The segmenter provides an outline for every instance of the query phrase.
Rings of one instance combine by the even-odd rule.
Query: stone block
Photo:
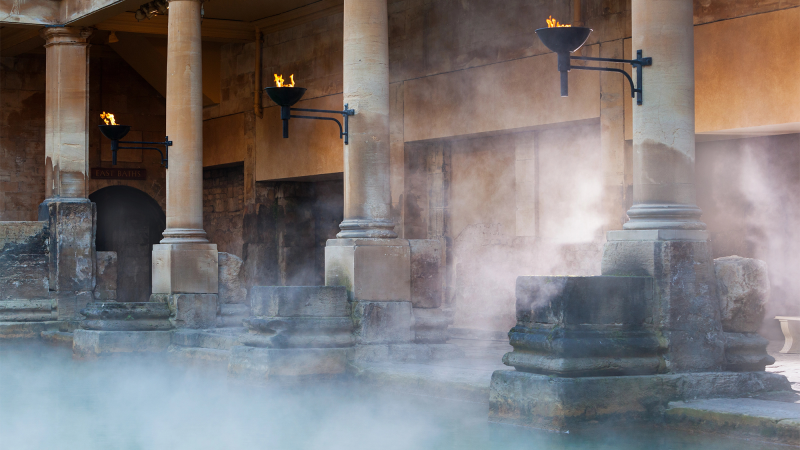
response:
[[[602,377],[562,378],[510,370],[493,372],[490,387],[490,406],[489,419],[493,421],[562,432],[598,421],[632,423],[659,420],[669,402],[693,399],[748,396],[765,392],[790,390],[790,384],[784,376],[766,372],[714,372]]]
[[[248,304],[218,304],[217,328],[232,327],[243,327],[243,320],[250,316],[250,309]]]
[[[193,244],[157,244],[153,246],[152,265],[152,283],[153,293],[180,294],[218,294],[218,253],[216,244],[191,243]]]
[[[81,329],[116,331],[145,331],[168,330],[173,327],[169,320],[171,312],[167,304],[163,303],[151,302],[136,303],[132,302],[92,302],[79,312],[86,318],[80,324]]]
[[[94,276],[96,262],[94,232],[96,225],[96,206],[87,199],[75,199],[71,201],[61,200],[47,200],[40,205],[39,220],[48,220],[49,234],[49,287],[50,291],[69,292],[90,291],[94,289],[95,281]]]
[[[54,293],[57,302],[58,320],[81,320],[80,311],[85,308],[87,304],[93,300],[93,294],[90,290],[85,292],[79,292],[75,294],[68,294]]]
[[[415,308],[437,308],[441,306],[444,294],[444,275],[442,243],[438,240],[433,239],[423,240],[409,239],[410,251],[411,301]]]
[[[37,321],[35,322],[0,322],[0,340],[13,339],[35,339],[40,337],[42,332],[49,331],[59,331],[68,322],[56,321]]]
[[[116,300],[117,280],[118,273],[117,268],[117,252],[108,252],[96,252],[97,257],[96,266],[96,285],[93,294],[94,300]]]
[[[244,285],[242,274],[242,269],[243,261],[238,256],[223,252],[218,252],[219,273],[218,277],[219,299],[220,304],[237,303],[246,303],[247,299],[247,291]]]
[[[73,355],[80,358],[90,358],[120,354],[162,352],[166,350],[170,344],[172,331],[104,331],[79,329],[73,332]]]
[[[173,294],[168,297],[168,302],[169,308],[172,314],[172,322],[176,328],[193,328],[198,329],[213,328],[216,326],[217,306],[217,294]]]
[[[653,279],[648,277],[518,277],[516,292],[517,325],[509,332],[510,343],[515,349],[503,357],[503,362],[521,371],[572,377],[651,374],[663,371],[662,346],[652,328]]]
[[[50,299],[36,299],[32,300],[0,300],[0,322],[48,321],[57,320],[57,301]]]
[[[0,300],[17,299],[47,298],[49,289],[48,248],[49,229],[47,222],[0,222]]]
[[[364,344],[408,343],[414,340],[412,307],[411,302],[388,302],[384,301],[378,302],[358,301],[352,303],[352,315],[354,326],[354,333],[357,343]]]
[[[622,231],[608,232],[609,239],[605,246],[601,270],[603,275],[620,276],[648,276],[654,279],[654,294],[651,306],[654,330],[663,338],[667,348],[664,358],[666,370],[673,373],[697,371],[719,371],[725,367],[724,345],[716,277],[710,243],[705,232],[674,230],[645,231]]]
[[[717,293],[720,299],[722,327],[725,332],[748,333],[757,333],[764,319],[765,310],[764,305],[768,302],[770,289],[766,263],[759,260],[734,256],[714,259],[714,265],[717,283]]]
[[[353,345],[354,339],[352,334],[353,324],[349,317],[288,317],[274,318],[252,317],[244,320],[245,326],[249,329],[250,333],[240,336],[239,341],[244,345],[257,347],[276,348],[312,348],[345,347]]]
[[[420,343],[445,343],[449,338],[448,327],[453,324],[454,318],[454,312],[449,310],[418,308],[413,308],[414,324],[415,342]]]
[[[325,286],[344,286],[347,290],[349,301],[411,301],[410,258],[410,247],[407,240],[397,239],[332,239],[327,241],[325,252]]]
[[[232,349],[228,369],[229,375],[259,381],[279,380],[289,378],[293,379],[309,377],[327,377],[345,374],[347,364],[349,349],[345,348],[299,348],[283,349],[261,348],[245,346],[239,346]]]
[[[347,293],[345,287],[339,286],[256,286],[251,289],[250,296],[252,316],[277,317],[350,317],[350,307],[347,301]]]
[[[775,363],[775,359],[767,353],[766,349],[769,341],[761,336],[757,333],[731,333],[725,332],[725,346],[726,370],[742,372],[747,371],[764,371],[767,365],[771,365]]]

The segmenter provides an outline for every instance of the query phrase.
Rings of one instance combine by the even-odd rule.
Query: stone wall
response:
[[[44,146],[45,108],[45,59],[43,55],[20,55],[22,56],[0,58],[0,221],[24,221],[37,220],[37,207],[44,199],[44,178],[45,156]]]
[[[216,243],[220,252],[230,253],[242,257],[242,224],[244,197],[244,174],[242,164],[231,167],[213,168],[206,168],[203,172],[203,215],[204,227],[211,242]]]

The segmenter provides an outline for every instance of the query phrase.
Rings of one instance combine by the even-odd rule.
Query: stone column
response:
[[[387,0],[344,0],[343,78],[344,100],[356,113],[350,118],[349,145],[344,145],[344,218],[337,239],[328,240],[326,248],[326,286],[347,286],[348,298],[351,302],[357,344],[356,359],[384,359],[389,357],[389,346],[413,341],[410,269],[410,246],[407,240],[397,239],[391,214],[390,175],[390,158],[388,24]]]
[[[39,220],[48,221],[50,234],[49,287],[52,297],[58,299],[58,314],[60,319],[75,319],[77,312],[91,297],[95,282],[94,206],[87,197],[88,173],[89,125],[89,69],[88,39],[92,30],[68,27],[45,28],[42,33],[46,50],[45,185],[46,200],[39,206]]]
[[[604,275],[648,276],[654,278],[653,304],[647,306],[652,312],[655,331],[663,338],[665,370],[671,372],[720,371],[724,362],[724,347],[711,246],[703,223],[699,219],[702,212],[695,204],[694,174],[695,152],[693,0],[632,0],[633,51],[643,50],[644,56],[653,57],[653,66],[644,68],[644,105],[633,104],[634,204],[628,213],[630,219],[621,231],[609,231],[601,269]]]
[[[633,50],[643,49],[646,56],[653,57],[653,68],[645,68],[644,83],[644,104],[633,108],[633,141],[634,199],[632,208],[628,211],[629,221],[623,229],[634,230],[671,229],[690,230],[705,230],[705,224],[700,221],[701,211],[696,205],[694,181],[695,151],[695,107],[693,5],[691,0],[634,0],[632,15],[633,34],[632,39]]]
[[[169,138],[174,144],[169,150],[169,168],[167,172],[167,217],[163,240],[153,248],[153,294],[162,294],[159,299],[169,301],[176,325],[200,328],[214,326],[218,287],[218,256],[216,244],[210,244],[203,228],[202,202],[203,184],[203,158],[202,119],[203,109],[202,84],[201,0],[171,0],[168,25],[166,127]]]
[[[350,118],[350,144],[344,146],[345,173],[344,220],[340,226],[339,238],[397,238],[391,218],[390,163],[388,18],[387,0],[346,0],[344,4],[343,75],[344,102],[356,111],[356,115]]]

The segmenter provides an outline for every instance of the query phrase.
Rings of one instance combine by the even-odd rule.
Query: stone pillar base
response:
[[[153,246],[152,263],[152,293],[157,294],[175,294],[180,293],[203,294],[218,294],[218,253],[216,244],[202,243],[186,243],[184,244],[157,244]]]
[[[95,244],[96,206],[86,198],[77,199],[49,199],[39,205],[39,221],[48,221],[49,231],[49,283],[50,297],[59,299],[59,320],[78,319],[77,313],[92,297],[92,291],[95,286],[96,259]],[[82,301],[83,293],[89,293],[86,301]]]
[[[725,340],[722,330],[721,313],[716,288],[717,284],[708,232],[696,230],[627,230],[609,232],[604,251],[601,269],[603,275],[618,276],[646,276],[654,278],[654,299],[649,307],[654,331],[662,337],[667,348],[664,357],[667,372],[719,371],[725,368],[724,346]]]
[[[493,421],[562,432],[595,422],[635,422],[659,420],[668,403],[674,401],[723,397],[743,397],[763,392],[792,390],[789,381],[782,375],[764,372],[714,372],[634,376],[562,378],[510,370],[493,372],[490,388],[490,406],[489,419]]]
[[[327,241],[325,252],[325,286],[343,286],[347,288],[348,301],[411,301],[410,246],[408,240],[396,239],[332,239]]]
[[[158,302],[167,304],[171,313],[170,322],[177,328],[189,328],[200,329],[215,328],[216,324],[218,297],[217,294],[152,294],[150,298],[151,302]]]

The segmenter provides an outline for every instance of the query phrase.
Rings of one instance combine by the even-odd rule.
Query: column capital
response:
[[[49,27],[41,30],[40,35],[46,41],[45,48],[53,45],[88,45],[88,39],[94,31],[89,28],[67,27]]]

